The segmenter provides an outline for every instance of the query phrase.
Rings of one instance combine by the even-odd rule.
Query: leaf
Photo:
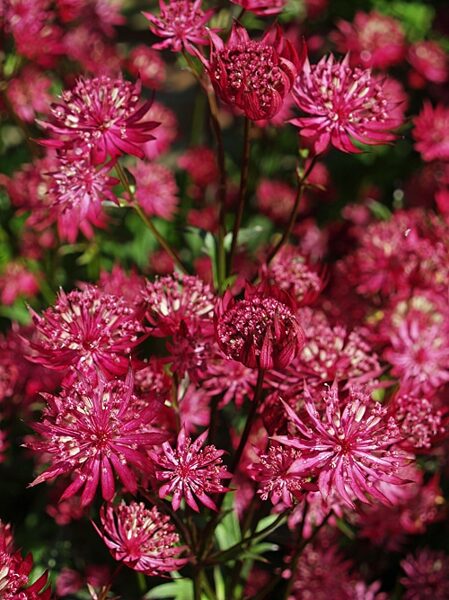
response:
[[[193,597],[193,582],[189,579],[180,577],[178,573],[175,573],[171,575],[177,578],[175,580],[152,588],[144,597],[146,600],[160,600],[164,599],[181,600],[191,600]]]
[[[216,595],[217,600],[226,600],[226,588],[224,580],[220,569],[217,565],[214,569],[214,580]]]
[[[215,534],[220,550],[225,550],[239,543],[242,539],[239,521],[235,510],[230,510],[216,527]],[[233,509],[233,494],[227,494],[224,504],[224,508]]]
[[[380,220],[386,221],[390,220],[392,216],[391,212],[387,206],[375,200],[371,200],[369,203],[369,208],[375,217]]]

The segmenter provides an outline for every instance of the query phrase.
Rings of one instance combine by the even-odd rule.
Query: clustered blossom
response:
[[[449,557],[442,552],[435,551],[425,548],[417,552],[416,556],[410,555],[400,563],[406,576],[401,579],[401,582],[405,588],[404,600],[445,600],[449,594]]]
[[[449,161],[449,136],[448,132],[449,124],[449,108],[440,103],[433,107],[430,101],[425,101],[421,112],[414,119],[413,135],[415,139],[415,149],[420,153],[423,160],[426,161],[440,160]]]
[[[94,286],[88,286],[82,291],[75,290],[67,294],[61,290],[54,306],[47,309],[41,316],[33,311],[32,314],[37,336],[31,343],[32,352],[30,359],[52,369],[66,370],[70,367],[83,370],[97,367],[110,377],[125,374],[129,366],[129,356],[132,350],[139,342],[138,334],[143,330],[134,310],[124,299],[114,295],[103,293]]]
[[[159,0],[160,11],[161,11],[159,18],[148,12],[143,13],[146,18],[150,21],[150,29],[157,37],[161,37],[164,41],[152,45],[154,49],[162,49],[169,48],[175,52],[179,52],[183,49],[193,54],[195,44],[202,45],[208,45],[209,39],[206,24],[210,19],[215,11],[211,10],[203,11],[201,8],[201,0],[169,0],[167,4],[164,4],[163,0]]]
[[[449,64],[447,54],[437,42],[433,41],[428,41],[422,40],[414,44],[409,48],[407,58],[410,63],[418,75],[431,82],[441,84],[447,81],[449,74]],[[422,83],[416,81],[416,76],[414,83]]]
[[[101,379],[80,379],[70,387],[62,390],[60,396],[46,395],[47,406],[42,421],[33,426],[41,439],[30,440],[29,445],[35,451],[45,453],[51,465],[33,481],[32,486],[65,474],[73,478],[60,499],[65,499],[82,490],[81,499],[82,506],[90,506],[100,483],[103,499],[111,501],[115,492],[114,472],[118,475],[125,489],[134,494],[137,489],[137,475],[149,472],[150,464],[147,453],[147,447],[166,441],[168,435],[152,426],[157,413],[154,403],[143,403],[133,393],[133,380],[130,374],[125,382],[118,380],[106,382]]]
[[[178,203],[178,188],[172,171],[162,165],[139,162],[135,168],[131,170],[136,180],[136,188],[135,197],[138,203],[148,215],[161,217],[169,220],[173,219]]]
[[[140,79],[143,86],[157,90],[163,87],[166,80],[166,65],[159,53],[144,45],[140,45],[132,49],[128,57],[127,65],[128,69],[133,76]],[[155,108],[153,103],[152,109]]]
[[[187,560],[179,557],[184,548],[179,545],[179,537],[168,517],[160,513],[156,507],[146,508],[143,503],[132,502],[128,505],[123,501],[117,506],[108,505],[102,507],[100,513],[101,529],[94,524],[97,531],[110,551],[115,560],[120,561],[129,567],[150,576],[159,575],[176,570],[185,564]]]
[[[247,286],[244,299],[236,300],[228,290],[223,297],[217,304],[215,317],[216,329],[216,337],[219,347],[227,357],[242,363],[247,367],[263,369],[284,368],[294,359],[304,344],[304,333],[295,314],[295,303],[288,293],[276,287],[263,284],[253,288]]]
[[[193,510],[198,512],[199,508],[196,499],[212,510],[216,510],[216,505],[208,494],[223,493],[227,491],[220,481],[232,476],[222,464],[223,450],[218,450],[212,445],[204,445],[208,434],[207,430],[194,441],[186,437],[186,433],[183,428],[178,436],[176,450],[166,441],[162,446],[160,454],[152,451],[151,456],[156,466],[156,479],[162,483],[159,489],[159,497],[164,498],[168,495],[172,495],[172,505],[174,510],[178,510],[183,499]]]
[[[279,27],[269,29],[260,41],[251,40],[246,29],[234,22],[230,36],[226,43],[214,33],[210,32],[212,43],[210,58],[205,64],[211,80],[220,98],[227,103],[243,111],[250,120],[270,119],[279,112],[286,97],[292,88],[296,75],[304,60],[304,49],[299,58],[295,49],[283,35]]]
[[[445,411],[440,407],[438,402],[434,399],[428,399],[422,395],[418,395],[418,389],[414,388],[410,394],[402,392],[397,394],[392,402],[391,409],[400,427],[404,440],[404,445],[416,448],[430,448],[435,440],[446,432],[446,422]]]
[[[381,488],[380,483],[386,482],[392,485],[401,485],[403,480],[398,474],[399,468],[411,459],[396,447],[402,438],[397,424],[386,408],[375,402],[360,389],[351,389],[348,396],[343,403],[335,384],[331,389],[322,393],[316,400],[309,391],[305,389],[304,408],[303,414],[297,415],[288,405],[284,403],[288,416],[296,431],[294,436],[275,436],[279,442],[301,451],[300,455],[291,469],[299,475],[316,475],[319,489],[325,500],[335,492],[345,504],[353,509],[355,499],[368,504],[374,500],[389,504],[389,500]]]
[[[339,64],[331,53],[328,57],[323,57],[317,64],[311,65],[307,59],[295,82],[293,90],[296,106],[307,115],[290,121],[299,128],[302,136],[311,140],[316,154],[322,153],[331,145],[344,152],[356,153],[361,151],[353,142],[370,145],[385,144],[394,140],[396,136],[390,131],[400,124],[392,115],[397,104],[385,94],[382,81],[373,77],[369,69],[353,68],[349,67],[349,54]]]
[[[85,149],[90,152],[94,164],[104,163],[107,157],[116,158],[123,154],[129,154],[143,158],[142,144],[154,138],[150,132],[158,125],[153,121],[143,121],[151,106],[152,101],[140,102],[141,82],[135,84],[121,79],[114,79],[104,76],[91,79],[80,77],[73,88],[62,92],[60,102],[51,106],[51,120],[47,122],[38,121],[42,128],[53,137],[49,140],[41,140],[41,143],[50,147]]]

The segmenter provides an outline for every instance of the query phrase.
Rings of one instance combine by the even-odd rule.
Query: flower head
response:
[[[130,352],[139,342],[138,335],[143,329],[134,310],[125,299],[115,295],[103,293],[94,286],[88,286],[82,291],[75,290],[67,294],[61,290],[54,306],[47,309],[42,316],[32,311],[33,320],[37,331],[36,339],[31,342],[32,353],[30,359],[52,369],[62,370],[71,367],[79,369],[97,367],[110,377],[124,374],[128,370]]]
[[[417,552],[415,556],[409,555],[400,563],[405,573],[405,577],[400,580],[406,589],[404,596],[404,600],[444,600],[449,597],[449,557],[442,552],[435,551],[427,548],[423,548]]]
[[[89,156],[71,157],[66,154],[59,157],[57,170],[49,174],[50,178],[49,191],[51,198],[50,210],[55,209],[57,213],[59,236],[71,243],[75,242],[79,228],[89,239],[93,234],[91,225],[104,227],[105,217],[102,211],[102,203],[106,200],[117,203],[117,199],[112,191],[113,186],[117,184],[118,180],[108,175],[112,164],[107,164],[97,169],[89,160]]]
[[[242,110],[250,120],[271,119],[281,108],[284,100],[292,87],[295,77],[303,62],[303,55],[299,58],[294,48],[285,37],[280,27],[270,28],[259,42],[251,40],[246,30],[237,23],[234,23],[229,40],[225,43],[215,34],[211,32],[212,45],[210,58],[206,65],[211,80],[221,99],[232,106]]]
[[[287,0],[233,0],[231,1],[240,6],[246,10],[260,16],[267,16],[274,15],[278,14],[282,12],[285,6]]]
[[[154,138],[150,132],[158,125],[154,122],[141,120],[150,109],[151,100],[141,104],[140,97],[141,83],[136,84],[120,79],[114,79],[104,76],[89,79],[80,77],[73,88],[62,92],[61,101],[51,107],[52,122],[38,122],[54,139],[41,141],[44,145],[60,148],[74,147],[83,148],[90,152],[94,164],[102,164],[108,156],[115,158],[123,154],[130,154],[143,158],[144,153],[141,145]]]
[[[396,138],[390,130],[398,126],[397,118],[391,116],[397,105],[384,91],[382,82],[372,76],[370,69],[350,68],[348,54],[340,64],[332,55],[323,57],[318,64],[311,65],[307,59],[302,70],[298,75],[294,87],[295,104],[308,116],[294,119],[290,122],[299,127],[302,136],[312,139],[315,153],[323,153],[331,144],[343,152],[357,153],[361,151],[354,144],[353,140],[366,145],[378,145],[388,143]]]
[[[138,203],[147,214],[151,216],[157,216],[169,220],[173,219],[178,203],[178,188],[172,171],[160,164],[139,162],[135,168],[131,170],[136,180],[136,188],[135,197]]]
[[[216,337],[219,347],[227,357],[242,363],[251,368],[269,369],[286,367],[295,357],[301,349],[304,343],[304,334],[295,314],[295,303],[288,293],[276,287],[264,283],[254,288],[247,286],[244,299],[237,301],[228,290],[222,299],[217,303],[215,318]]]
[[[408,461],[408,456],[394,446],[401,440],[401,435],[397,424],[387,409],[374,401],[360,389],[351,389],[348,397],[345,402],[339,396],[337,387],[334,383],[331,389],[321,394],[319,399],[324,408],[319,411],[316,401],[307,389],[305,393],[304,414],[299,417],[285,402],[284,405],[291,422],[296,428],[298,433],[294,436],[280,436],[273,438],[286,445],[300,450],[301,454],[290,471],[305,475],[315,474],[320,492],[326,500],[334,491],[345,504],[353,508],[355,499],[368,504],[373,498],[387,504],[389,500],[381,489],[380,483],[385,482],[395,485],[402,485],[403,479],[397,475],[399,468]]]
[[[166,78],[166,65],[160,53],[144,45],[139,45],[131,50],[128,58],[127,65],[128,69],[133,76],[140,79],[143,85],[149,88],[158,90],[164,85]]]
[[[175,52],[179,52],[183,49],[192,53],[192,48],[195,44],[202,45],[208,45],[209,41],[206,24],[214,13],[213,10],[204,11],[200,8],[202,0],[169,0],[168,4],[164,4],[163,0],[159,0],[160,11],[161,11],[159,18],[148,12],[143,13],[146,18],[150,21],[150,28],[153,34],[165,40],[153,45],[153,48],[158,49],[170,48]]]
[[[438,84],[445,83],[449,75],[449,66],[447,54],[443,48],[436,42],[431,40],[420,40],[412,45],[409,49],[407,58],[411,65],[416,70],[417,74],[426,80]]]
[[[101,529],[94,524],[95,528],[105,543],[115,560],[121,561],[129,567],[150,576],[158,575],[178,569],[185,564],[187,559],[178,558],[184,548],[179,546],[179,537],[168,516],[162,515],[155,506],[150,509],[146,508],[143,503],[132,502],[128,505],[123,501],[117,506],[103,506],[100,511]]]
[[[148,446],[167,440],[167,434],[154,428],[152,424],[156,413],[154,403],[141,401],[133,393],[133,379],[130,372],[125,382],[117,380],[106,382],[100,378],[80,379],[72,387],[63,389],[60,396],[46,395],[47,405],[42,422],[34,426],[35,431],[41,436],[41,440],[33,440],[28,444],[33,450],[46,453],[51,465],[33,481],[32,486],[65,474],[72,476],[72,482],[66,489],[61,499],[69,498],[83,488],[81,499],[82,507],[91,504],[101,480],[102,497],[107,501],[112,500],[115,491],[114,472],[118,475],[125,489],[134,494],[137,489],[136,471],[142,473],[149,471]]]
[[[439,104],[433,107],[429,101],[425,101],[420,114],[412,120],[414,124],[413,135],[415,142],[415,148],[421,155],[424,161],[442,160],[449,161],[449,107]]]
[[[358,11],[354,18],[353,23],[341,20],[337,25],[339,30],[333,33],[333,38],[339,52],[344,53],[350,52],[351,62],[354,66],[359,65],[366,67],[385,69],[402,61],[405,55],[406,47],[406,40],[404,31],[400,22],[392,17],[373,11],[369,13]]]
[[[166,441],[162,446],[162,453],[151,452],[151,456],[156,466],[156,477],[162,484],[159,490],[159,496],[163,498],[172,493],[172,503],[174,510],[179,510],[182,498],[194,510],[198,512],[199,508],[195,498],[212,510],[216,510],[216,505],[208,494],[223,493],[228,490],[221,483],[222,479],[230,478],[231,475],[222,464],[223,450],[218,450],[212,445],[204,446],[208,432],[204,432],[194,441],[187,437],[183,428],[178,435],[176,450]]]

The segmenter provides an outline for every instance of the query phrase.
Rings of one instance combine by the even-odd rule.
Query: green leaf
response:
[[[144,597],[146,600],[160,600],[164,599],[181,600],[192,600],[193,596],[193,582],[189,579],[180,577],[178,573],[172,574],[172,576],[178,577],[174,580],[165,584],[159,585],[151,589]]]
[[[435,16],[435,9],[431,5],[418,2],[406,1],[373,0],[374,7],[382,13],[393,17],[399,20],[403,27],[409,41],[414,42],[424,39],[431,30],[433,21]]]
[[[215,531],[215,536],[220,550],[225,550],[240,542],[242,538],[239,521],[235,510],[230,510],[218,525]],[[227,494],[224,504],[224,508],[233,509],[233,494]]]
[[[226,600],[226,588],[224,580],[220,569],[217,565],[214,569],[214,581],[217,600]]]
[[[375,217],[380,220],[386,221],[390,220],[392,216],[391,212],[387,206],[375,200],[371,200],[369,204],[369,208]]]

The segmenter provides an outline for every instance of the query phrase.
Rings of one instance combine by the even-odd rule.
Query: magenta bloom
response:
[[[6,91],[7,96],[17,116],[22,120],[29,123],[33,122],[37,113],[40,112],[46,114],[50,110],[51,97],[49,92],[52,82],[43,72],[28,64],[18,75],[9,82]]]
[[[280,436],[273,438],[302,452],[290,471],[305,475],[316,475],[319,489],[325,501],[334,491],[348,507],[354,508],[354,499],[368,504],[374,499],[386,504],[390,502],[381,489],[380,483],[385,482],[394,485],[400,485],[404,483],[403,479],[397,475],[399,468],[408,462],[408,456],[393,446],[401,440],[398,425],[387,409],[371,399],[369,395],[356,388],[352,389],[345,403],[340,397],[335,383],[330,390],[321,394],[320,402],[324,407],[321,411],[309,391],[305,391],[304,414],[299,416],[284,402],[284,405],[292,425],[296,427],[298,434],[294,436]]]
[[[250,465],[248,469],[253,479],[259,483],[258,493],[263,501],[269,499],[274,506],[280,502],[284,505],[290,507],[304,496],[307,492],[316,490],[316,485],[312,483],[305,478],[298,475],[295,468],[295,461],[300,457],[300,452],[293,448],[276,445],[269,448],[268,453],[260,455],[257,462]]]
[[[137,475],[149,471],[148,447],[163,442],[169,435],[151,426],[157,413],[154,402],[143,402],[133,394],[133,378],[130,372],[125,382],[117,380],[106,382],[100,377],[80,380],[71,387],[62,390],[61,396],[45,395],[48,404],[41,422],[33,426],[42,439],[27,443],[33,450],[45,453],[51,465],[32,482],[32,486],[62,475],[72,475],[72,482],[63,493],[62,500],[72,496],[82,489],[81,502],[82,507],[92,504],[97,488],[101,482],[102,497],[107,501],[112,500],[115,490],[114,472],[118,475],[125,489],[134,494],[137,489]]]
[[[178,187],[172,171],[163,165],[155,163],[149,163],[139,162],[135,168],[131,170],[136,180],[136,188],[135,197],[139,205],[148,215],[161,217],[168,220],[173,219],[178,203]]]
[[[156,49],[162,49],[169,48],[175,52],[179,52],[184,49],[192,54],[193,45],[209,45],[209,39],[206,24],[215,12],[212,10],[204,11],[200,9],[201,4],[201,0],[169,0],[168,4],[164,4],[163,0],[159,0],[159,4],[161,13],[159,17],[147,12],[142,13],[150,22],[150,28],[153,34],[165,40],[151,46]]]
[[[214,32],[210,33],[212,44],[210,58],[205,64],[211,80],[218,94],[223,101],[243,111],[250,120],[271,119],[281,108],[285,98],[291,90],[296,76],[304,61],[305,52],[299,57],[292,45],[285,37],[281,28],[277,26],[268,30],[260,41],[250,40],[247,30],[235,22],[229,38],[225,44]]]
[[[240,6],[246,10],[253,13],[257,15],[264,16],[276,15],[282,12],[286,4],[286,0],[230,0],[234,3]]]
[[[51,588],[47,586],[48,574],[44,573],[30,586],[30,575],[33,568],[33,559],[30,553],[24,559],[20,552],[9,554],[0,550],[0,597],[4,600],[50,600],[51,594]]]
[[[28,358],[51,369],[63,370],[72,367],[79,369],[97,367],[110,377],[125,374],[129,367],[129,356],[131,351],[139,342],[138,334],[144,331],[134,310],[125,299],[111,294],[102,293],[96,286],[88,286],[82,291],[75,290],[67,294],[61,290],[54,306],[47,309],[41,317],[31,310],[37,333],[36,339],[30,343],[33,354]]]
[[[446,52],[437,42],[429,40],[422,40],[413,44],[409,49],[407,59],[419,75],[423,77],[424,81],[429,81],[434,83],[441,84],[447,81],[449,74],[449,67],[448,58]]]
[[[327,57],[323,57],[318,64],[311,65],[307,59],[295,82],[294,93],[296,105],[308,116],[294,119],[290,122],[299,127],[301,135],[312,140],[316,154],[324,152],[331,144],[341,151],[352,153],[362,152],[354,145],[353,140],[369,145],[378,145],[387,143],[395,139],[395,135],[389,130],[398,126],[397,117],[391,116],[397,105],[385,92],[381,80],[373,77],[369,69],[350,68],[348,54],[341,63],[336,62],[332,54]]]
[[[413,136],[416,142],[414,147],[421,155],[424,161],[440,160],[449,161],[449,108],[441,104],[433,107],[429,101],[425,101],[422,109],[420,113],[413,121],[414,125]]]
[[[143,503],[131,502],[128,506],[123,500],[120,505],[114,507],[110,505],[102,507],[100,511],[102,530],[94,524],[96,530],[105,543],[114,559],[122,562],[131,568],[150,576],[159,575],[178,569],[186,563],[188,559],[180,559],[179,554],[185,549],[179,546],[179,537],[168,516],[162,515],[155,506],[150,509],[146,508]]]
[[[120,79],[113,79],[103,76],[90,79],[80,77],[72,89],[61,92],[61,103],[51,105],[52,122],[37,121],[54,139],[40,141],[45,145],[58,148],[84,148],[91,153],[93,164],[102,164],[108,156],[114,158],[124,154],[130,154],[143,158],[144,153],[141,145],[154,138],[150,132],[158,125],[153,121],[141,121],[150,109],[152,101],[140,102],[141,83],[133,83]]]
[[[400,563],[405,573],[405,577],[401,578],[401,582],[406,589],[404,596],[404,600],[446,600],[449,596],[449,557],[442,552],[432,550],[428,548],[423,548],[417,552],[415,556],[409,555]]]
[[[295,302],[288,293],[276,287],[265,284],[261,284],[254,288],[247,286],[244,300],[236,301],[228,289],[223,298],[217,302],[215,318],[216,338],[219,346],[227,357],[242,363],[250,368],[271,369],[283,369],[294,359],[304,344],[304,334],[295,314]]]
[[[156,466],[156,476],[158,481],[163,482],[159,490],[159,497],[164,498],[172,493],[172,505],[175,510],[179,510],[182,498],[194,510],[199,512],[199,508],[195,498],[212,510],[216,510],[216,505],[208,494],[223,493],[229,490],[221,484],[221,480],[233,477],[222,464],[223,450],[218,450],[212,445],[204,446],[208,432],[206,431],[193,441],[187,437],[183,428],[178,435],[176,450],[166,441],[162,446],[162,453],[151,452],[150,454]]]
[[[214,296],[210,286],[195,276],[181,275],[175,272],[171,275],[157,278],[154,282],[147,281],[146,287],[141,293],[147,309],[146,316],[149,322],[154,328],[151,333],[156,336],[165,336],[174,334],[178,331],[182,321],[188,326],[209,327],[212,323],[212,318],[214,303]]]
[[[373,11],[369,13],[358,11],[352,23],[342,20],[337,24],[338,30],[332,36],[340,53],[349,53],[352,66],[361,65],[366,68],[374,68],[385,69],[401,62],[404,58],[406,50],[406,40],[404,31],[400,22],[392,17]]]
[[[128,58],[127,65],[129,71],[135,78],[139,78],[142,82],[143,86],[153,89],[158,90],[164,85],[166,78],[166,65],[160,53],[144,45],[139,45],[131,50]]]
[[[58,231],[61,238],[66,240],[70,243],[74,243],[77,237],[79,229],[90,239],[93,235],[92,225],[104,228],[105,222],[105,216],[102,210],[103,201],[118,203],[112,189],[120,181],[108,175],[112,165],[108,163],[98,169],[90,162],[89,157],[71,157],[63,154],[58,160],[58,170],[48,174],[51,176],[49,189],[52,199],[50,210],[55,209],[57,213]]]

